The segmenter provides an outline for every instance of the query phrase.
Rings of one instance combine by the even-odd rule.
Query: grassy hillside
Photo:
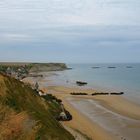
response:
[[[63,128],[59,122],[55,120],[55,116],[59,113],[60,109],[60,105],[56,102],[52,101],[48,101],[38,96],[35,91],[33,91],[29,86],[25,85],[17,80],[14,79],[0,74],[0,140],[74,140],[73,136]]]
[[[30,67],[30,72],[34,72],[49,71],[59,71],[67,69],[67,68],[66,64],[62,63],[34,63],[30,64],[31,68]]]
[[[18,68],[23,67],[27,70],[25,71],[31,72],[35,72],[50,71],[59,71],[67,69],[67,68],[66,64],[62,63],[15,63],[17,62],[13,63],[15,62],[11,63],[7,63],[9,62],[5,63],[4,62],[2,63],[1,61],[0,66],[0,71],[6,71],[7,68],[10,67],[14,70],[16,71]]]

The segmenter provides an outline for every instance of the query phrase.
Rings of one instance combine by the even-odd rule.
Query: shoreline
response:
[[[72,128],[81,132],[89,137],[94,140],[120,140],[118,139],[124,140],[123,136],[115,136],[111,133],[98,124],[98,122],[91,121],[91,119],[87,117],[89,116],[84,115],[81,111],[74,107],[67,99],[73,97],[71,98],[75,98],[76,100],[87,99],[85,100],[91,99],[95,101],[98,101],[99,105],[100,105],[113,112],[119,114],[128,118],[133,119],[140,120],[140,114],[139,109],[140,111],[140,106],[139,106],[128,100],[122,96],[114,96],[109,95],[101,96],[73,96],[68,93],[73,92],[85,92],[90,94],[94,92],[95,92],[95,90],[87,89],[82,89],[73,87],[57,86],[48,86],[48,87],[43,84],[45,84],[49,85],[49,79],[48,81],[41,79],[35,79],[40,83],[40,87],[44,92],[52,94],[56,96],[57,98],[62,99],[64,105],[67,110],[72,114],[73,118],[73,120],[68,122],[63,122],[61,123],[67,127],[68,127]],[[30,79],[30,81],[27,77],[25,81],[31,83],[36,82],[32,79]],[[136,126],[134,126],[139,128],[140,128],[140,125]]]
[[[54,95],[62,100],[66,108],[67,109],[71,112],[73,117],[74,117],[72,121],[68,122],[65,122],[63,123],[69,127],[73,127],[75,129],[79,129],[81,132],[86,134],[93,139],[102,140],[102,139],[107,140],[123,139],[124,136],[118,133],[122,130],[120,130],[117,134],[113,134],[105,129],[101,126],[100,126],[98,122],[94,121],[91,120],[88,116],[88,115],[83,114],[80,110],[74,107],[67,99],[68,98],[73,98],[77,100],[77,101],[83,99],[92,99],[100,102],[96,105],[100,105],[107,109],[109,111],[107,112],[112,112],[118,116],[121,116],[120,120],[125,120],[126,118],[126,125],[130,126],[132,125],[135,129],[135,127],[140,128],[140,123],[137,125],[135,122],[133,125],[133,120],[136,121],[140,122],[140,112],[139,114],[140,107],[135,104],[131,103],[130,101],[125,99],[124,97],[118,96],[98,96],[94,97],[90,96],[79,96],[77,97],[69,95],[68,92],[65,92],[66,88],[64,87],[56,87],[55,86],[53,95]],[[111,116],[109,121],[113,123],[113,118],[115,118]],[[138,137],[136,136],[140,134],[136,133],[137,135],[132,135],[132,137]],[[127,107],[127,108],[125,111],[124,109]],[[123,127],[126,129],[127,129],[127,127]],[[125,138],[124,139],[126,138],[127,134],[124,135],[126,135]],[[119,104],[117,103],[118,101],[119,103]],[[79,124],[76,123],[79,122]],[[69,88],[68,91],[70,90]],[[82,125],[83,127],[80,126]],[[134,129],[133,132],[135,131]],[[57,92],[56,90],[57,88]]]
[[[69,122],[61,122],[65,125],[71,128],[79,130],[81,132],[86,135],[92,140],[117,140],[117,138],[113,137],[113,135],[108,132],[101,127],[96,123],[91,121],[87,116],[83,114],[77,109],[66,100],[61,98],[67,110],[69,110],[73,117],[73,120]],[[61,97],[59,96],[58,96],[59,98]]]

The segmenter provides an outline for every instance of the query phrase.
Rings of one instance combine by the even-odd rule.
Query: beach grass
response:
[[[8,115],[13,116],[11,115],[13,112],[14,116],[18,121],[18,114],[21,114],[21,118],[23,118],[23,121],[19,121],[19,129],[18,127],[19,132],[17,134],[15,129],[10,126],[9,127],[8,131],[12,132],[8,135],[5,134],[3,137],[8,137],[7,140],[10,137],[14,139],[19,139],[20,135],[24,135],[24,139],[26,136],[28,138],[29,133],[26,134],[26,129],[30,129],[27,131],[31,132],[30,135],[32,134],[31,138],[32,137],[33,137],[37,140],[57,139],[64,140],[74,140],[74,137],[62,127],[62,125],[55,119],[55,115],[59,115],[58,114],[60,110],[59,105],[53,102],[49,102],[42,98],[37,95],[30,87],[19,81],[15,79],[10,77],[6,77],[1,75],[0,77],[1,77],[0,83],[2,86],[0,89],[1,97],[0,95],[1,108],[8,114],[9,110],[11,110],[12,113]],[[1,120],[0,127],[0,131],[1,129],[5,128],[6,131],[5,127],[2,128],[2,126],[8,124],[8,120],[11,121],[11,118],[8,118],[6,122],[4,115],[3,118],[0,114]],[[33,122],[32,127],[27,123],[28,121]],[[22,115],[23,112],[27,112],[26,113],[27,118]],[[14,120],[12,123],[14,124]],[[26,124],[25,126],[22,124]],[[5,109],[8,108],[7,110]],[[15,135],[16,132],[16,137]],[[1,137],[2,139],[2,134]]]

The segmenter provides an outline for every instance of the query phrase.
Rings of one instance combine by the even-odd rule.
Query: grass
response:
[[[44,140],[74,140],[74,137],[62,127],[60,123],[55,119],[55,117],[60,111],[60,105],[56,102],[50,99],[47,100],[38,96],[29,86],[25,85],[17,80],[9,77],[3,76],[2,80],[0,77],[0,84],[3,83],[3,88],[0,88],[0,93],[5,92],[7,93],[1,96],[0,95],[1,108],[1,112],[0,116],[1,120],[0,126],[0,130],[1,132],[1,128],[2,124],[7,123],[10,121],[10,117],[6,122],[5,118],[1,113],[5,114],[7,113],[7,116],[12,116],[10,115],[12,114],[17,115],[21,113],[26,112],[28,117],[22,120],[25,120],[18,125],[21,127],[17,128],[20,130],[15,138],[10,135],[10,139],[6,139],[9,140],[16,140],[21,139],[20,136],[24,136],[25,140],[27,139]],[[29,122],[33,122],[32,127],[30,127],[30,126],[27,120],[31,120]],[[28,128],[30,133],[31,134],[25,133]],[[0,132],[0,140],[1,138],[2,140],[2,136]],[[10,113],[11,111],[11,114],[8,114],[8,112]],[[23,123],[27,125],[24,126]],[[5,113],[2,111],[5,110]],[[16,132],[15,130],[12,132]],[[2,90],[4,89],[5,91]]]

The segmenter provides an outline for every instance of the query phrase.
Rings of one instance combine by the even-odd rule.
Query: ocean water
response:
[[[57,72],[51,72],[51,73],[50,77],[45,77],[48,79],[52,80],[52,84],[60,85],[65,86],[72,86],[77,87],[76,82],[78,80],[89,82],[87,86],[79,87],[82,88],[92,88],[101,91],[119,92],[123,91],[125,93],[123,96],[128,99],[137,104],[140,105],[140,64],[68,64],[68,68],[69,67],[73,68],[70,70],[61,71]],[[76,100],[78,99],[73,97],[70,97],[66,98],[72,106],[73,106],[92,121],[95,122],[111,134],[116,138],[120,139],[135,140],[139,140],[140,135],[139,131],[140,121],[122,115],[112,111],[106,108],[98,101],[97,101],[90,99],[85,99],[81,98],[80,100]],[[98,68],[91,68],[93,67],[100,67]],[[109,67],[116,67],[114,68],[107,68]],[[130,68],[127,67],[129,66]],[[132,127],[135,126],[137,127]]]
[[[112,91],[121,92],[121,91],[125,93],[125,95],[134,96],[139,96],[140,98],[140,65],[139,63],[135,64],[113,64],[110,63],[106,64],[68,64],[68,67],[72,68],[72,70],[69,70],[58,72],[51,78],[55,81],[55,84],[59,85],[72,86],[76,86],[76,84],[75,82],[79,80],[88,82],[88,85],[80,88],[92,88],[96,89],[100,91]],[[98,68],[91,68],[93,67],[100,67]],[[114,68],[107,68],[109,67],[116,67]],[[128,66],[131,66],[131,68],[129,67],[128,69]]]

